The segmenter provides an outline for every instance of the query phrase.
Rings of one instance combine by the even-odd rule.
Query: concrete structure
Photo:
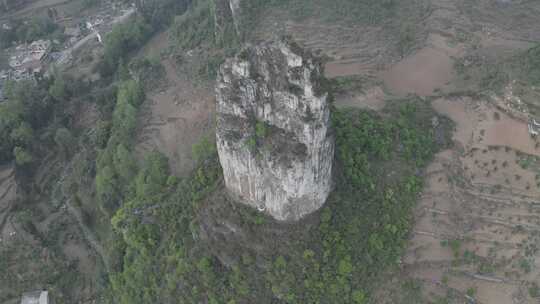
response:
[[[37,291],[29,292],[25,293],[22,295],[21,304],[49,304],[49,298],[48,291],[43,290],[45,291]]]

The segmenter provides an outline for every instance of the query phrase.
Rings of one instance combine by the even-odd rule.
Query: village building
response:
[[[23,294],[21,300],[21,304],[49,304],[49,298],[48,291],[44,290],[42,291],[38,291],[28,292]]]
[[[10,57],[9,64],[13,69],[25,69],[41,65],[41,63],[47,56],[51,49],[51,42],[47,40],[37,40],[28,45],[20,45],[16,47],[14,54]]]
[[[37,40],[28,45],[26,44],[17,46],[9,60],[9,64],[13,71],[11,79],[17,81],[31,78],[36,73],[41,72],[45,61],[51,49],[51,42],[47,40]]]

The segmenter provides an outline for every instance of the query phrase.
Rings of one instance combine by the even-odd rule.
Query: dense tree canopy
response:
[[[48,16],[35,16],[28,21],[16,20],[8,22],[10,28],[0,27],[0,49],[2,49],[10,46],[17,42],[31,42],[39,39],[50,38],[62,39],[62,32],[58,25]]]
[[[220,180],[220,169],[215,157],[215,149],[205,141],[193,148],[205,160],[191,177],[176,183],[168,175],[166,160],[157,154],[150,155],[133,183],[133,189],[125,198],[125,202],[117,211],[112,221],[116,231],[121,234],[126,247],[116,273],[111,276],[111,291],[113,303],[327,303],[360,304],[367,303],[374,284],[378,280],[382,269],[395,265],[401,255],[410,227],[413,207],[422,185],[422,179],[418,174],[437,149],[431,119],[434,115],[427,104],[417,101],[404,101],[402,106],[393,105],[386,112],[389,117],[382,117],[371,112],[354,110],[334,111],[333,118],[337,140],[336,163],[338,169],[337,186],[320,215],[320,222],[311,228],[300,238],[272,240],[278,247],[254,250],[242,247],[234,251],[240,258],[231,265],[225,266],[206,246],[219,246],[198,241],[198,214],[204,206],[200,200],[211,200],[213,204],[221,204],[223,199],[208,198]],[[270,220],[246,210],[240,214],[243,219],[242,233],[256,233],[252,230]],[[269,223],[265,229],[279,229],[281,224]],[[209,197],[221,198],[223,194],[217,193]],[[394,178],[387,178],[390,169],[394,174]]]
[[[0,164],[16,159],[26,164],[32,159],[32,155],[42,147],[53,145],[58,147],[63,154],[67,156],[69,145],[73,145],[75,139],[71,136],[67,136],[65,127],[69,126],[73,118],[68,109],[73,106],[72,96],[75,91],[82,96],[88,89],[87,85],[83,82],[64,75],[55,74],[50,78],[34,82],[35,81],[8,82],[5,87],[6,101],[0,103]],[[57,127],[62,129],[56,131]]]
[[[136,163],[132,153],[133,141],[135,132],[138,107],[142,104],[144,97],[144,93],[139,83],[133,80],[126,80],[119,85],[116,97],[116,104],[113,111],[111,128],[106,135],[108,138],[99,139],[108,143],[99,153],[97,161],[96,186],[99,201],[104,211],[111,215],[119,205],[137,169]]]

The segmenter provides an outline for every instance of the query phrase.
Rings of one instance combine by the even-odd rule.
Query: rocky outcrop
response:
[[[241,0],[229,0],[229,5],[231,10],[233,23],[237,34],[240,38],[241,34],[241,26],[240,22],[241,18]]]
[[[297,220],[322,207],[331,189],[331,176],[334,151],[334,139],[330,130],[328,94],[321,90],[322,66],[318,60],[289,40],[283,40],[245,47],[235,58],[227,60],[219,70],[217,82],[217,146],[227,189],[237,200],[266,212],[278,220]]]
[[[215,30],[215,36],[218,43],[227,42],[223,40],[234,38],[234,36],[241,37],[240,14],[241,8],[240,4],[240,0],[212,0]]]

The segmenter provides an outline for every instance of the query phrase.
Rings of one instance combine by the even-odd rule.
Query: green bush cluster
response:
[[[153,29],[158,30],[165,26],[169,25],[173,18],[178,14],[183,12],[192,4],[193,0],[137,0],[135,3],[138,12]]]
[[[41,39],[59,39],[63,38],[62,28],[61,28],[50,18],[46,16],[37,16],[27,21],[17,20],[10,22],[10,27],[8,28],[0,27],[0,50],[11,46],[17,42],[23,43],[24,42],[30,42]]]
[[[535,85],[540,85],[540,44],[526,51],[526,56],[524,56],[524,62],[525,68],[527,72],[527,75],[531,83]]]
[[[56,136],[57,129],[69,127],[71,120],[71,113],[65,109],[72,108],[72,97],[76,91],[83,96],[87,89],[87,85],[81,81],[57,73],[53,77],[46,79],[40,79],[36,82],[29,81],[15,82],[8,82],[5,88],[6,101],[0,103],[0,164],[15,160],[17,164],[22,166],[30,164],[36,157],[40,157],[39,151],[43,152],[45,147],[54,147],[58,144],[63,152],[67,152],[65,144],[71,140],[71,136],[62,131]]]
[[[403,101],[403,105],[392,105],[386,117],[367,111],[347,110],[333,110],[333,120],[337,141],[336,166],[338,170],[336,188],[320,214],[320,222],[308,230],[308,237],[297,240],[283,240],[282,248],[263,253],[248,250],[236,251],[241,260],[228,267],[224,266],[198,238],[199,227],[194,220],[202,200],[223,194],[215,193],[215,184],[221,177],[214,150],[206,155],[211,159],[194,172],[192,177],[173,183],[168,182],[165,162],[152,161],[148,169],[139,172],[134,188],[112,220],[114,227],[123,237],[125,248],[116,273],[112,275],[111,293],[115,303],[247,303],[367,303],[371,291],[383,270],[396,265],[402,253],[411,224],[412,210],[422,185],[422,178],[418,173],[432,157],[437,148],[433,135],[429,106],[419,101],[409,102]],[[254,218],[253,227],[280,224]],[[393,171],[394,178],[386,178]]]
[[[177,62],[181,64],[184,60],[184,53],[197,48],[206,50],[209,52],[200,52],[201,57],[197,67],[198,76],[204,80],[214,80],[219,67],[224,61],[226,55],[230,53],[237,45],[238,40],[233,30],[220,33],[216,31],[215,4],[215,0],[200,0],[194,2],[185,13],[176,17],[170,28],[169,35],[169,40],[174,49]]]
[[[158,153],[152,153],[146,159],[133,184],[135,190],[127,196],[125,202],[112,219],[112,224],[116,232],[122,236],[119,241],[123,243],[121,254],[122,258],[117,262],[116,272],[111,275],[111,303],[197,303],[197,299],[205,297],[216,299],[222,296],[214,293],[220,288],[224,288],[222,284],[223,279],[216,271],[216,264],[213,257],[203,252],[193,253],[192,223],[195,204],[213,188],[219,176],[218,166],[215,160],[194,171],[192,178],[178,181],[168,175],[167,159]]]
[[[155,57],[151,58],[145,58],[136,58],[131,61],[129,65],[129,69],[133,75],[130,75],[130,71],[123,70],[124,66],[120,65],[119,72],[121,79],[128,79],[132,77],[142,83],[145,89],[151,89],[156,87],[165,74],[165,70],[159,59]]]
[[[126,195],[130,190],[129,186],[137,171],[137,166],[133,152],[134,140],[138,108],[144,100],[144,92],[140,84],[133,80],[126,80],[120,84],[117,92],[116,103],[113,114],[106,146],[99,151],[96,163],[96,177],[95,177],[97,197],[103,210],[111,216]]]
[[[169,38],[174,46],[184,49],[192,49],[204,43],[213,43],[214,39],[214,18],[210,7],[209,0],[198,1],[183,14],[175,18],[170,30]]]
[[[122,58],[123,58],[132,51],[142,46],[150,37],[154,30],[152,27],[144,18],[138,16],[124,23],[116,25],[110,33],[106,35],[104,43],[105,45],[104,57],[98,68],[102,76],[110,76],[116,72]]]
[[[103,59],[98,67],[99,72],[103,76],[110,76],[117,72],[119,65],[126,56],[143,46],[153,34],[160,30],[166,25],[170,24],[174,16],[181,13],[183,14],[191,3],[191,0],[148,0],[146,1],[136,1],[137,11],[137,15],[126,22],[114,26],[113,30],[105,36],[105,50]]]

